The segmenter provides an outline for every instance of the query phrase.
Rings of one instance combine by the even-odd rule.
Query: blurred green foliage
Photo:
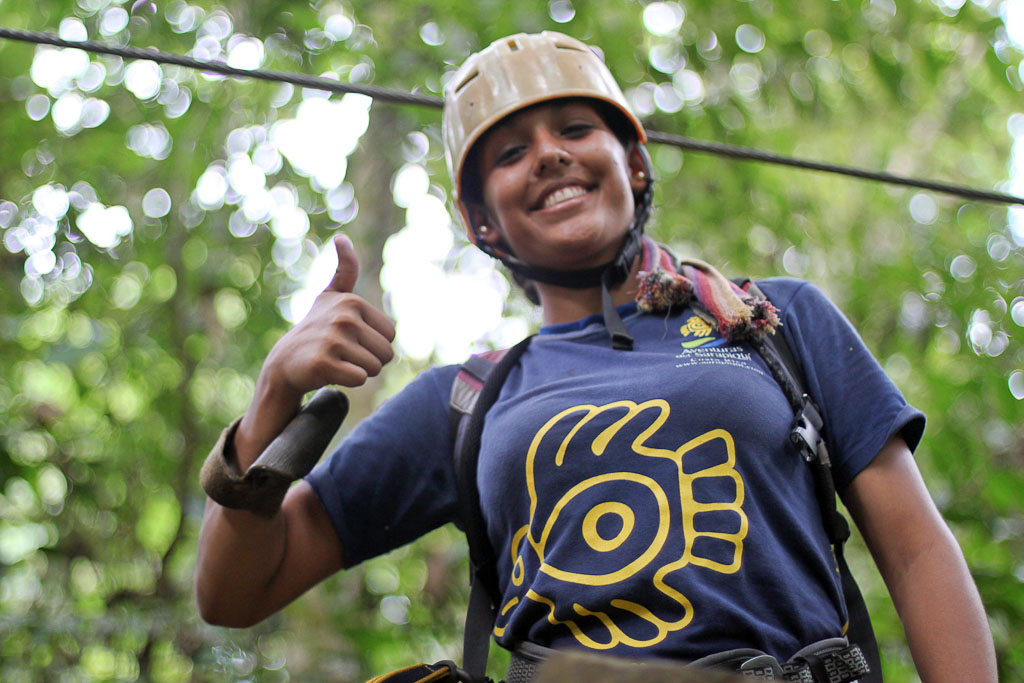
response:
[[[260,136],[275,121],[294,116],[302,95],[271,84],[218,78],[166,67],[154,93],[131,83],[126,62],[93,54],[90,68],[66,83],[41,83],[40,48],[4,41],[0,46],[0,401],[0,675],[3,681],[357,680],[419,660],[457,659],[466,586],[464,542],[451,527],[331,579],[264,624],[241,632],[208,627],[197,618],[190,590],[203,496],[196,482],[198,466],[221,427],[246,408],[261,360],[288,324],[279,309],[340,222],[357,243],[364,267],[358,288],[371,300],[383,297],[376,277],[384,240],[403,223],[388,183],[408,157],[407,133],[425,132],[430,182],[447,189],[436,111],[378,105],[347,167],[348,201],[329,196],[286,161],[267,173],[267,184],[285,184],[309,219],[309,233],[282,239],[262,220],[241,220],[238,196],[207,202],[197,188],[205,172],[225,168],[239,134]],[[514,31],[563,30],[602,47],[607,60],[653,129],[802,156],[994,188],[1009,180],[1013,132],[1024,141],[1021,46],[1010,42],[1000,0],[855,1],[687,0],[683,3],[460,0],[292,0],[232,2],[68,0],[28,3],[0,0],[0,24],[222,58],[241,38],[258,38],[265,52],[262,66],[437,94],[443,73],[489,41]],[[1024,249],[1009,227],[1007,209],[877,184],[657,148],[656,236],[735,275],[790,274],[814,280],[845,310],[895,381],[931,421],[917,459],[967,558],[990,616],[1004,680],[1024,680],[1024,410]],[[868,594],[890,681],[915,680],[899,622],[871,561],[855,539],[853,561]],[[353,394],[354,421],[424,366],[401,358],[378,380]],[[83,235],[84,215],[95,205],[126,208],[131,224],[107,242]],[[125,227],[123,214],[102,213],[103,225]]]

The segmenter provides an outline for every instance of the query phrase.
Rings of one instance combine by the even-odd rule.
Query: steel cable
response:
[[[302,87],[344,94],[351,93],[362,94],[377,100],[398,104],[442,108],[442,98],[374,86],[345,83],[328,78],[264,69],[245,69],[231,66],[221,61],[202,60],[149,48],[122,47],[91,40],[75,41],[63,39],[53,34],[0,27],[0,38],[81,50],[133,59],[140,59],[234,77],[249,78],[288,83]],[[922,179],[828,163],[795,158],[751,148],[704,141],[657,131],[648,130],[649,142],[675,146],[685,150],[707,153],[738,160],[755,161],[829,173],[839,174],[873,181],[919,188],[978,201],[1024,205],[1024,197],[972,188],[951,183]]]
[[[925,189],[947,194],[956,195],[973,200],[1024,205],[1024,198],[1009,194],[977,189],[939,181],[902,176],[894,174],[790,157],[760,150],[721,143],[708,142],[655,131],[648,131],[648,137],[651,142],[673,145],[688,150],[711,153],[719,156],[745,160],[757,161],[850,176],[864,179]]]
[[[333,79],[272,70],[239,68],[230,66],[222,61],[201,60],[177,54],[164,52],[151,48],[146,49],[116,46],[97,41],[71,41],[52,34],[0,27],[0,38],[64,47],[134,59],[142,59],[164,64],[170,64],[223,75],[289,83],[303,87],[334,92],[340,94],[355,93],[398,104],[404,104],[442,108],[442,99],[436,96],[422,95],[391,89],[340,82]]]

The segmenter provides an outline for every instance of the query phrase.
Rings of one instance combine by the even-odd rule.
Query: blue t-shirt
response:
[[[619,309],[636,345],[631,353],[612,350],[601,316],[543,329],[511,372],[485,421],[477,480],[489,536],[497,554],[502,602],[494,633],[503,646],[526,640],[553,647],[586,648],[628,656],[691,659],[738,647],[753,647],[785,659],[809,643],[842,634],[846,620],[839,579],[815,497],[810,468],[789,443],[792,410],[759,355],[748,344],[730,344],[689,307],[658,315],[640,315],[633,304]],[[457,366],[428,370],[361,424],[308,478],[337,529],[348,566],[399,546],[456,517],[456,500],[449,428],[449,395]],[[906,402],[839,311],[812,284],[779,277],[758,283],[781,312],[782,330],[804,370],[809,390],[823,412],[838,490],[842,490],[898,432],[914,449],[924,427],[924,416]]]

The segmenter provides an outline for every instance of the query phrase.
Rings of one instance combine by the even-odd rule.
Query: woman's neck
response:
[[[603,313],[601,286],[581,289],[576,289],[535,282],[540,299],[542,310],[542,324],[549,325],[576,321],[591,315]],[[637,288],[636,274],[639,268],[640,259],[636,258],[629,275],[623,282],[609,290],[615,306],[631,302],[635,299]]]

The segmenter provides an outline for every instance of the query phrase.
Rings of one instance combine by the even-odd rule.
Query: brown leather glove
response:
[[[276,514],[291,483],[309,473],[326,449],[349,409],[347,397],[336,388],[323,388],[318,391],[252,464],[245,473],[241,474],[233,454],[232,441],[241,418],[234,421],[222,434],[205,461],[200,473],[200,483],[209,497],[224,507],[249,510],[261,516],[272,517]]]

